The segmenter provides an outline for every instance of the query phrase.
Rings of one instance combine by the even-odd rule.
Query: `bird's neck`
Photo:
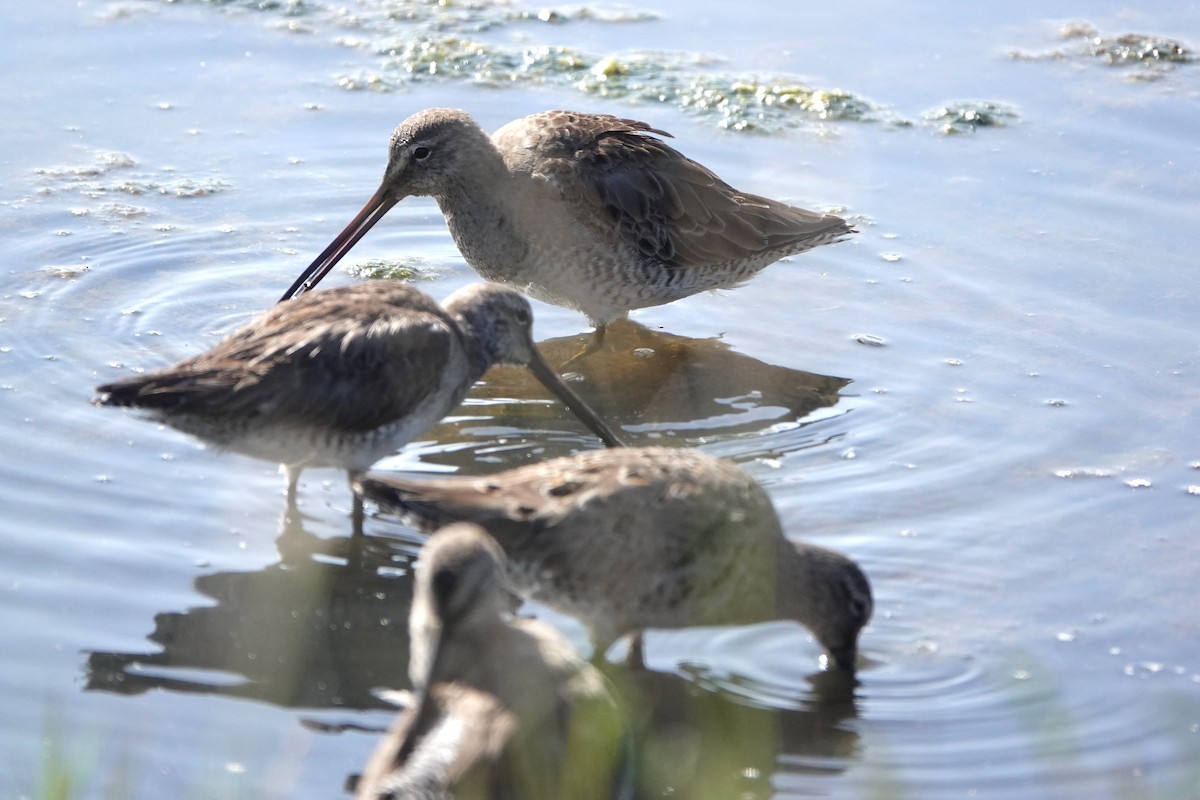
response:
[[[496,355],[492,348],[496,340],[493,334],[490,318],[477,307],[468,306],[463,308],[446,307],[448,311],[459,326],[463,333],[463,343],[467,359],[469,383],[468,387],[483,377],[496,361]]]
[[[429,683],[457,682],[494,695],[517,708],[535,706],[541,702],[537,699],[554,693],[554,677],[541,659],[537,639],[507,623],[475,627],[468,631],[458,631],[452,636],[440,638],[437,644],[436,664],[432,665]],[[496,658],[486,657],[488,653],[504,655]]]
[[[776,618],[793,619],[811,629],[816,608],[813,595],[814,590],[812,562],[789,542],[783,540],[780,545],[776,563],[775,600]]]
[[[428,602],[418,596],[414,601],[409,620],[410,648],[409,676],[414,686],[418,688],[444,682],[461,682],[485,691],[493,691],[490,660],[478,657],[480,653],[488,653],[503,644],[508,628],[501,620],[502,608],[498,602],[482,602],[469,612],[468,616],[448,624],[433,613]]]
[[[466,261],[486,279],[503,282],[509,273],[526,258],[529,249],[523,221],[526,205],[527,181],[511,174],[499,153],[492,151],[469,183],[453,185],[436,198],[453,238]]]

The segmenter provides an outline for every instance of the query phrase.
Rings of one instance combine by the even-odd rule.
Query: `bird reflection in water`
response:
[[[853,761],[861,742],[851,722],[858,716],[852,681],[837,673],[818,673],[809,677],[807,691],[791,690],[799,698],[782,705],[766,705],[766,701],[779,702],[776,691],[742,675],[717,678],[710,667],[684,663],[677,674],[647,670],[608,670],[621,695],[638,716],[631,722],[639,733],[638,797],[735,798],[768,798],[778,796],[781,783],[811,781],[812,776],[836,774]]]
[[[193,587],[207,602],[185,610],[163,610],[154,616],[154,630],[147,637],[156,648],[141,652],[94,652],[88,653],[86,689],[134,695],[155,689],[250,698],[284,707],[387,708],[372,690],[395,684],[396,664],[408,663],[406,622],[412,593],[410,565],[417,548],[394,542],[384,545],[362,537],[317,538],[306,532],[298,515],[287,514],[277,545],[282,559],[258,570],[212,572],[195,577]]]
[[[630,445],[667,444],[682,446],[699,443],[730,442],[730,456],[738,456],[736,442],[754,435],[756,448],[768,447],[779,453],[814,445],[835,434],[808,430],[809,418],[818,410],[835,407],[850,380],[773,365],[736,351],[718,338],[695,339],[654,330],[627,319],[608,325],[604,347],[572,363],[566,377],[572,389],[613,426],[619,426]],[[546,432],[546,420],[537,414],[550,398],[519,369],[496,367],[475,387],[458,413],[432,428],[427,436],[437,444],[422,450],[421,461],[457,468],[469,474],[568,455],[579,449],[580,440]],[[537,346],[549,364],[563,364],[591,340],[590,333],[544,340]],[[524,444],[519,437],[497,444],[498,421],[520,433],[538,433],[536,440]]]

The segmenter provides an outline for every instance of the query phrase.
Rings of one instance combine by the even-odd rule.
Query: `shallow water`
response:
[[[51,796],[45,773],[74,776],[74,797],[335,797],[375,744],[373,735],[328,726],[386,726],[390,713],[372,690],[403,683],[409,562],[421,539],[389,518],[368,519],[368,551],[347,553],[349,493],[336,471],[306,473],[299,521],[283,521],[283,480],[273,465],[207,450],[173,431],[87,403],[95,383],[190,356],[270,304],[376,188],[391,126],[416,109],[460,105],[491,127],[542,108],[573,107],[641,118],[675,134],[679,147],[743,188],[812,207],[842,208],[858,222],[859,236],[771,267],[743,288],[634,313],[626,357],[589,365],[575,386],[639,443],[674,441],[740,460],[768,487],[790,534],[842,550],[861,562],[876,590],[876,616],[862,637],[866,665],[852,701],[826,687],[815,644],[789,625],[652,634],[649,673],[628,688],[654,709],[647,786],[679,796],[1200,797],[1200,539],[1200,354],[1194,265],[1200,218],[1200,82],[1195,64],[1110,66],[1058,32],[1063,21],[1087,21],[1104,37],[1143,32],[1200,44],[1195,6],[1175,3],[897,7],[864,1],[771,16],[769,4],[647,2],[613,18],[563,9],[560,25],[513,17],[514,7],[359,4],[55,3],[3,7],[6,147],[0,163],[0,297],[0,584],[2,596],[0,795]],[[540,397],[519,371],[491,374],[462,411],[383,466],[406,469],[495,470],[593,445],[578,423]],[[675,69],[686,86],[739,83],[842,91],[870,110],[862,121],[725,104],[583,93],[570,70],[496,72],[495,62],[546,44],[658,74]],[[351,260],[424,258],[422,288],[439,298],[475,278],[458,256],[432,201],[408,199],[358,245]],[[414,80],[387,50],[418,37],[484,42],[489,75]],[[959,101],[1000,103],[1017,113],[1007,124],[951,135],[923,115]],[[576,313],[538,304],[537,333],[549,351],[577,349],[587,325]],[[552,618],[584,645],[571,620]]]

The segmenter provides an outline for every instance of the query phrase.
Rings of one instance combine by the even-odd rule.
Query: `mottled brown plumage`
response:
[[[631,448],[582,453],[481,477],[410,478],[373,472],[356,483],[365,497],[399,508],[415,525],[428,531],[458,519],[478,524],[494,536],[509,558],[509,576],[518,593],[581,619],[601,653],[620,635],[652,628],[754,623],[775,619],[794,619],[811,630],[839,668],[854,670],[858,635],[872,613],[871,586],[857,564],[837,552],[786,539],[766,491],[736,464],[691,449]]]
[[[454,109],[428,109],[405,120],[392,135],[387,168],[381,186],[361,212],[297,280],[283,298],[288,299],[314,286],[385,212],[407,196],[434,196],[466,261],[484,278],[513,286],[540,299],[584,312],[598,329],[638,308],[671,302],[704,290],[735,286],[775,260],[848,237],[855,230],[838,216],[816,213],[735,189],[702,165],[682,155],[657,137],[670,135],[638,121],[597,114],[552,110],[511,121],[489,137],[467,113]]]
[[[435,533],[422,549],[418,563],[410,623],[411,649],[410,676],[417,691],[417,702],[400,714],[388,735],[378,745],[355,789],[359,800],[487,799],[613,798],[622,782],[621,766],[624,730],[620,714],[601,675],[578,656],[564,636],[535,620],[505,618],[504,555],[489,535],[476,525],[458,524]]]
[[[221,448],[284,464],[288,469],[290,495],[301,468],[331,466],[359,473],[434,425],[460,403],[472,385],[495,363],[523,363],[608,444],[620,444],[618,438],[545,364],[532,342],[532,314],[527,300],[514,290],[492,284],[473,284],[451,295],[442,306],[413,287],[387,281],[374,281],[312,293],[275,306],[204,353],[169,367],[97,386],[97,405],[137,407],[157,420]]]

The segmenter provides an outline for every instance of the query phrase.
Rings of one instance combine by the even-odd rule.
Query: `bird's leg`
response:
[[[355,537],[360,537],[364,535],[363,525],[364,521],[364,513],[363,500],[360,494],[354,493],[353,497],[352,520],[353,533]]]
[[[593,648],[590,660],[591,664],[599,669],[603,670],[609,663],[606,657],[609,650],[614,640],[610,639],[600,640],[593,636],[591,640]]]
[[[286,498],[289,511],[295,509],[296,504],[298,480],[303,468],[289,464],[283,465],[287,479],[287,483]]]
[[[357,492],[354,488],[354,481],[362,475],[353,471],[348,471],[348,478],[353,500],[352,511],[352,520],[353,536],[356,538],[364,536],[363,524],[364,522],[364,503],[362,495]]]
[[[595,352],[602,348],[605,338],[607,327],[605,324],[597,324],[594,331],[591,342],[588,348],[588,352]]]
[[[644,657],[644,631],[638,630],[630,634],[629,639],[629,646],[625,661],[627,666],[632,669],[644,670],[646,669]]]
[[[560,372],[586,357],[602,349],[605,337],[606,326],[602,324],[597,324],[589,342],[584,348],[561,364],[559,368]]]
[[[347,544],[346,555],[347,568],[353,572],[359,572],[364,568],[367,546],[367,542],[364,531],[364,503],[363,496],[354,489],[354,482],[362,476],[361,472],[351,470],[347,473],[352,496],[352,534]]]

